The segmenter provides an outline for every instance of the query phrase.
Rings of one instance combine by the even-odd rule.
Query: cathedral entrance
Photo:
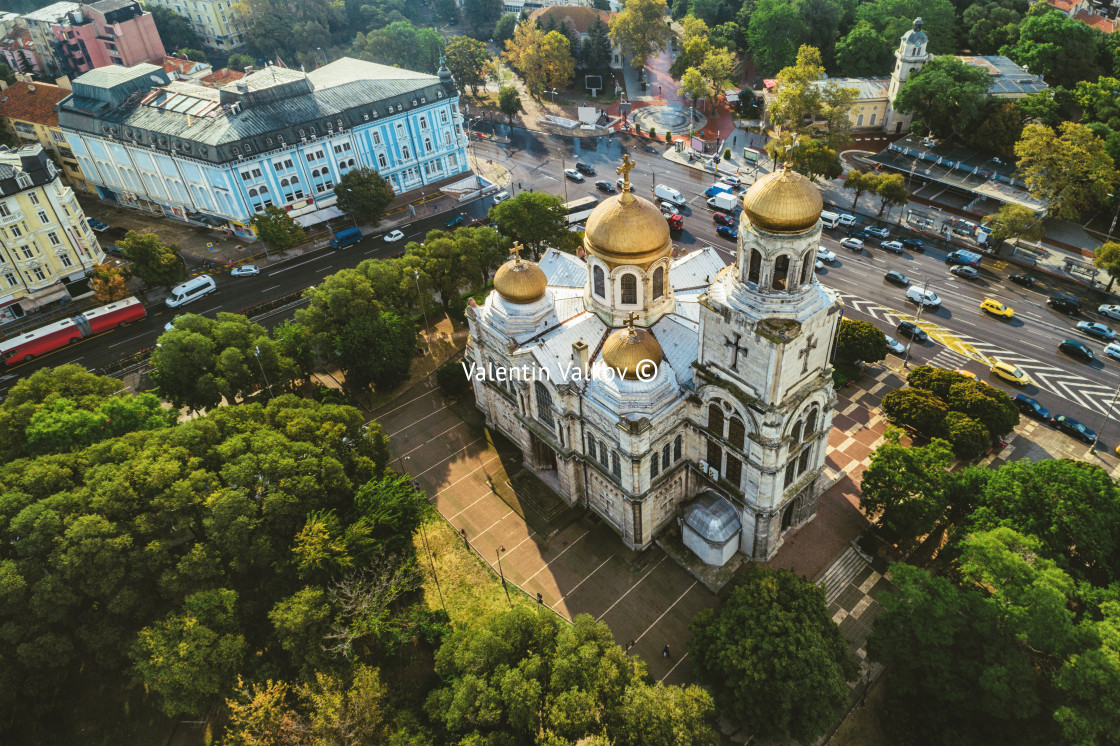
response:
[[[530,432],[530,440],[532,452],[533,463],[534,469],[543,470],[556,471],[557,467],[556,453],[552,448],[534,433]]]
[[[783,512],[781,524],[781,531],[784,532],[788,530],[792,526],[795,509],[796,500],[793,500],[786,508]]]

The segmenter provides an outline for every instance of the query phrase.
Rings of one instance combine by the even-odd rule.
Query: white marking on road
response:
[[[134,341],[143,335],[134,335],[134,336],[108,346],[106,347],[111,348]]]
[[[698,584],[698,581],[694,580],[693,582],[669,607],[634,640],[636,643],[642,639],[646,633],[660,622],[663,617],[672,610],[673,607]]]
[[[401,455],[406,458],[413,452],[422,448],[443,435],[458,427],[467,423],[464,421],[460,421],[438,434],[426,440],[422,443],[414,448]]]
[[[512,509],[504,515],[498,519],[488,527],[481,532],[472,537],[473,540],[476,540],[482,536],[499,523],[503,521],[507,517],[515,513]]]
[[[317,257],[306,261],[285,267],[269,273],[269,276],[272,276],[304,265],[321,261],[323,257]]]
[[[665,555],[636,582],[601,614],[597,617],[597,621],[601,621],[609,612],[640,584],[666,559],[667,555]]]
[[[268,292],[266,291],[277,289],[281,287],[281,285],[278,285],[263,289],[261,292]]]
[[[663,683],[667,677],[668,678],[684,659],[688,657],[688,653],[686,651],[670,669],[670,670],[658,680]]]
[[[529,582],[533,580],[538,574],[549,567],[554,562],[560,558],[565,553],[573,547],[591,531],[588,529],[573,541],[555,557],[540,568],[531,576],[522,583],[522,587],[527,586]]]
[[[488,485],[486,491],[479,497],[453,515],[448,517],[448,520],[453,520],[474,506],[482,500],[492,495],[496,496],[499,500],[501,499],[493,489]]]
[[[481,437],[473,440],[454,453],[450,454],[423,471],[423,472],[413,475],[417,479],[446,461],[461,453],[471,446],[485,438]]]
[[[616,556],[612,554],[590,573],[582,579],[564,595],[550,606],[553,608],[560,603],[566,598],[570,596],[587,580],[591,577],[608,562]]]
[[[391,438],[400,433],[405,431],[418,424],[429,417],[447,408],[446,404],[428,415],[412,422],[407,426],[385,436]]]
[[[431,396],[433,392],[431,389],[423,393],[385,413],[378,415],[373,419],[380,421],[397,411],[420,399]]]

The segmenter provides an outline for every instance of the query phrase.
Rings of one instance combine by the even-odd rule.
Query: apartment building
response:
[[[0,93],[0,126],[12,135],[18,145],[40,144],[61,167],[64,181],[80,193],[88,193],[94,191],[87,183],[60,127],[55,107],[70,94],[70,90],[54,85],[39,83],[17,82]]]
[[[225,51],[235,50],[244,44],[249,24],[236,13],[237,0],[148,0],[148,5],[157,5],[171,10],[187,19],[202,40],[205,47]]]

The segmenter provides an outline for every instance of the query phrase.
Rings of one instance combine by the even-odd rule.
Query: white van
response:
[[[503,190],[496,193],[493,197],[493,203],[498,204],[510,198],[509,191]]]
[[[176,308],[208,295],[216,290],[216,284],[210,275],[201,275],[173,288],[170,296],[166,301],[166,305],[171,308]]]
[[[838,216],[838,224],[846,227],[850,227],[856,224],[857,220],[856,217],[850,214],[845,213]]]
[[[822,211],[820,216],[824,228],[834,228],[839,224],[840,216],[835,213],[827,211]]]
[[[678,190],[662,184],[657,184],[654,189],[654,194],[658,199],[667,201],[678,206],[682,206],[686,204],[686,200]]]

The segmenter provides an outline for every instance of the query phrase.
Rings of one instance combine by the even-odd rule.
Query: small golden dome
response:
[[[547,290],[547,279],[544,273],[537,264],[516,257],[500,266],[494,276],[494,288],[504,300],[518,304],[526,304],[534,302],[542,298]]]
[[[587,221],[584,236],[584,245],[587,252],[598,257],[611,266],[626,264],[646,267],[657,259],[671,255],[672,247],[667,221],[656,205],[646,199],[633,196],[627,174],[634,167],[628,156],[623,156],[623,165],[617,170],[623,177],[622,193],[607,199],[593,210]]]
[[[635,380],[641,377],[647,379],[657,372],[656,367],[663,361],[663,350],[653,334],[647,329],[630,326],[611,333],[603,345],[601,356],[604,363],[615,370],[626,379]]]
[[[743,210],[750,223],[760,229],[775,233],[799,233],[810,229],[817,223],[823,208],[823,201],[819,188],[799,173],[789,170],[788,165],[782,169],[759,179],[743,196]]]

